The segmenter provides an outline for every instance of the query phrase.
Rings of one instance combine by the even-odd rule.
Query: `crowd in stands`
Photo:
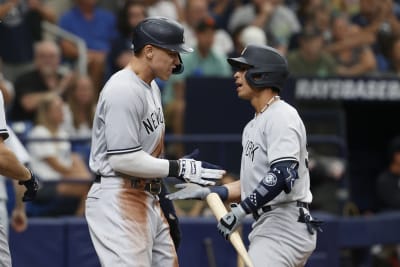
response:
[[[195,48],[193,53],[181,55],[185,68],[183,73],[175,76],[167,82],[157,80],[162,92],[168,134],[184,135],[185,97],[185,80],[189,77],[231,77],[233,72],[225,58],[238,55],[248,43],[269,44],[287,56],[291,75],[309,75],[323,77],[334,75],[343,76],[390,75],[397,77],[400,73],[400,1],[390,0],[329,1],[323,0],[217,0],[120,0],[116,1],[96,0],[68,0],[52,1],[30,0],[2,0],[0,4],[0,89],[3,94],[10,123],[22,121],[31,127],[28,136],[36,138],[90,139],[93,116],[98,96],[107,78],[117,71],[125,67],[132,53],[131,29],[147,16],[164,16],[178,20],[184,25],[186,42]],[[65,141],[57,143],[42,143],[27,145],[32,157],[32,167],[38,169],[37,173],[43,180],[72,179],[92,179],[87,167],[87,154],[73,155],[74,146]],[[43,21],[49,22],[82,39],[86,45],[87,71],[81,74],[76,67],[76,61],[81,55],[76,43],[61,36],[48,36],[41,26]],[[183,145],[170,146],[168,152],[178,158],[185,152]],[[81,190],[72,191],[72,197],[79,200],[88,188],[82,185]],[[69,196],[68,188],[52,187],[52,191]],[[73,213],[80,214],[79,206]]]

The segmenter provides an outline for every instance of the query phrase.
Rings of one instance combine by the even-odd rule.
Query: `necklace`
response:
[[[272,97],[267,103],[261,110],[260,113],[262,113],[274,102],[278,100],[280,100],[280,96],[279,95],[275,95],[277,96]]]

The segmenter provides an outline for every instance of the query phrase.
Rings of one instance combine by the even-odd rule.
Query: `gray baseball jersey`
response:
[[[299,178],[295,182],[291,192],[287,194],[283,191],[266,205],[274,207],[271,211],[263,213],[259,219],[254,222],[249,238],[250,242],[249,253],[255,267],[274,266],[303,266],[316,246],[316,234],[312,235],[308,233],[306,224],[298,222],[300,208],[296,206],[296,200],[309,203],[313,200],[310,188],[309,173],[307,167],[306,132],[302,121],[294,108],[282,100],[276,100],[266,109],[247,124],[244,130],[242,142],[243,148],[241,170],[241,194],[242,200],[250,195],[269,171],[273,163],[285,160],[294,160],[299,162],[298,174]],[[304,209],[305,213],[309,214],[308,210]]]
[[[164,118],[161,103],[160,91],[156,83],[153,81],[150,86],[140,79],[130,69],[123,69],[115,74],[106,84],[101,93],[97,108],[93,126],[91,151],[90,156],[90,167],[92,171],[105,177],[111,177],[116,176],[109,163],[107,158],[109,155],[127,153],[142,150],[156,157],[162,156],[163,146],[163,138],[165,129]]]
[[[88,224],[91,238],[102,266],[123,266],[142,267],[146,266],[163,267],[177,267],[178,263],[176,252],[170,234],[168,224],[161,210],[157,196],[133,188],[113,170],[108,160],[109,155],[128,153],[142,150],[156,157],[161,157],[163,153],[163,142],[165,127],[162,109],[160,92],[157,84],[153,81],[150,86],[143,81],[130,69],[126,68],[113,75],[103,88],[97,106],[92,133],[92,143],[90,157],[90,166],[92,171],[102,176],[100,183],[94,183],[87,196],[85,214]]]
[[[282,191],[282,192],[267,204],[273,204],[296,201],[298,200],[309,203],[312,201],[312,195],[309,188],[310,186],[309,173],[306,164],[308,157],[308,153],[306,149],[306,133],[304,125],[297,112],[294,108],[282,100],[274,101],[264,112],[259,114],[247,124],[243,132],[242,141],[243,150],[241,162],[241,169],[240,173],[241,181],[241,197],[243,199],[250,195],[269,171],[272,164],[284,160],[294,160],[299,162],[298,174],[300,178],[295,181],[294,187],[289,195]]]

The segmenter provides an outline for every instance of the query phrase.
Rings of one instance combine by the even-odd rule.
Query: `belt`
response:
[[[133,178],[119,178],[124,181],[123,185],[126,187],[130,187],[136,189],[148,192],[152,194],[152,195],[156,195],[160,194],[162,188],[161,183],[161,179],[153,179]],[[100,175],[96,175],[94,182],[95,183],[101,183],[101,177]],[[102,178],[105,179],[112,179],[117,177],[113,177],[111,178]]]
[[[260,218],[262,214],[270,211],[274,208],[280,205],[278,204],[279,205],[275,205],[272,207],[271,205],[267,205],[260,208],[255,212],[254,211],[253,216],[256,221]],[[305,208],[309,210],[309,203],[298,201],[297,200],[296,205],[297,207],[301,207]]]

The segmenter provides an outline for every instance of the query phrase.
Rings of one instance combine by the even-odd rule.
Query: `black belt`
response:
[[[271,211],[273,209],[271,205],[267,205],[262,207],[255,212],[253,214],[254,219],[257,221],[263,213],[265,213]],[[305,202],[297,201],[296,204],[297,207],[301,207],[305,208],[309,210],[309,204]]]
[[[154,195],[156,195],[160,194],[162,188],[161,183],[161,179],[151,179],[131,178],[120,178],[122,179],[129,180],[129,183],[130,187],[140,190],[146,191]],[[96,175],[94,182],[95,183],[101,183],[101,177],[100,175]]]

